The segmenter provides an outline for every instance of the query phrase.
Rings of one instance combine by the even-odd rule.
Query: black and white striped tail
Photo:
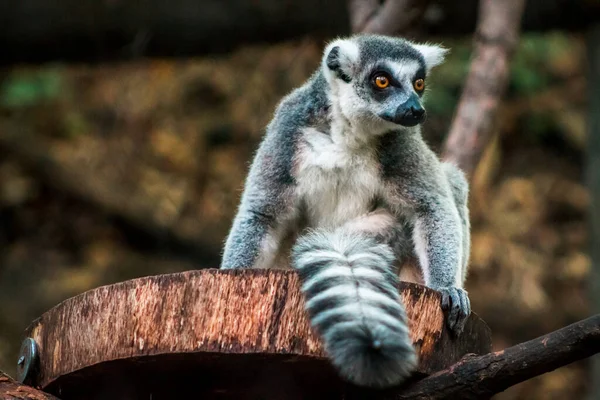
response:
[[[292,261],[300,276],[307,309],[312,325],[320,334],[332,363],[344,378],[357,385],[383,388],[399,384],[409,376],[416,366],[417,357],[409,336],[406,314],[400,300],[398,290],[398,277],[393,268],[394,254],[387,244],[378,244],[374,239],[357,233],[331,232],[317,230],[299,239],[293,250]]]

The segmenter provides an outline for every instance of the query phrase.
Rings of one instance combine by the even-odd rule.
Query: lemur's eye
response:
[[[425,87],[425,83],[424,79],[418,79],[414,81],[413,85],[415,90],[419,92],[423,91]]]
[[[377,88],[384,89],[387,88],[390,84],[390,80],[386,74],[379,74],[374,77],[374,82]]]

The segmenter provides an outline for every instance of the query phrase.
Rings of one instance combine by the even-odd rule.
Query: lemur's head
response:
[[[354,123],[385,126],[396,125],[412,127],[422,122],[426,116],[422,103],[422,97],[425,90],[427,75],[432,68],[442,62],[447,50],[436,45],[417,44],[398,38],[373,35],[357,35],[346,39],[338,39],[329,44],[325,50],[322,63],[324,72],[331,89],[333,100],[339,106],[338,110],[350,121]]]

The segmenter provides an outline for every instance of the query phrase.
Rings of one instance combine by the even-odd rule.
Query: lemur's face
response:
[[[383,127],[391,125],[412,127],[422,122],[425,117],[425,110],[422,103],[422,97],[425,91],[427,74],[435,66],[443,61],[446,50],[436,46],[414,44],[401,39],[369,35],[347,40],[339,40],[329,45],[324,56],[324,66],[327,72],[326,76],[341,112],[347,119],[353,122],[374,127],[378,125]],[[374,132],[381,131],[374,128]]]

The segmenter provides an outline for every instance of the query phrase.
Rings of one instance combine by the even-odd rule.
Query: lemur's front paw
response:
[[[455,287],[436,288],[442,295],[442,309],[447,312],[447,320],[448,326],[457,336],[463,331],[466,321],[470,314],[471,310],[468,294],[464,289]]]

